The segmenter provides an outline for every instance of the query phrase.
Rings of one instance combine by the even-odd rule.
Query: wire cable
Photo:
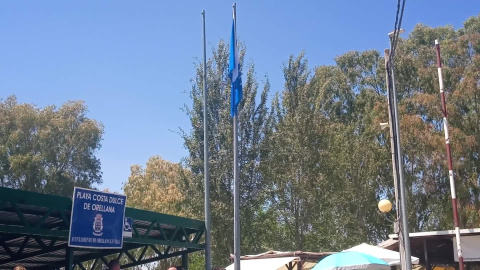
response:
[[[406,0],[398,0],[397,3],[397,7],[395,23],[394,28],[393,36],[391,42],[392,46],[391,48],[390,59],[388,60],[393,60],[395,54],[401,27],[404,12],[405,4]]]
[[[396,34],[397,30],[397,26],[399,17],[399,13],[401,8],[401,0],[398,0],[397,3],[396,15],[395,19],[394,30],[394,34],[392,38],[391,39],[391,46],[392,46],[389,58],[389,60],[393,59],[394,46],[396,38],[395,32]]]

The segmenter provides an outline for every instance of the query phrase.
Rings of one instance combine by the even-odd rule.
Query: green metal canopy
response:
[[[181,256],[185,268],[187,268],[188,254],[204,249],[204,245],[199,243],[205,230],[205,223],[201,221],[126,207],[125,216],[133,218],[133,233],[131,238],[124,238],[123,249],[85,249],[68,247],[68,241],[72,203],[72,199],[63,197],[0,187],[0,269],[12,269],[17,265],[21,265],[29,269],[101,269],[102,265],[106,265],[110,259],[115,258],[120,260],[122,269],[174,257]]]

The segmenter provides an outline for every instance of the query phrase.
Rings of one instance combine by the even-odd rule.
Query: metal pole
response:
[[[424,251],[425,269],[426,270],[430,270],[428,255],[427,240],[428,239],[424,239],[423,241]]]
[[[390,53],[389,49],[384,49],[385,57],[385,63],[386,77],[387,95],[388,107],[389,127],[390,137],[391,151],[392,165],[394,185],[395,199],[395,204],[398,208],[398,195],[397,170],[395,150],[394,135],[392,120],[391,107],[391,94],[390,96],[391,82],[390,73],[388,64]],[[397,231],[394,232],[397,233]],[[397,215],[398,217],[398,212]]]
[[[234,140],[234,256],[235,254],[234,269],[236,270],[240,270],[240,208],[239,210],[240,201],[238,173],[238,131],[237,132],[238,127],[238,123],[237,114],[235,114],[233,118]]]
[[[404,177],[403,172],[403,157],[401,149],[401,145],[399,123],[398,104],[395,83],[394,70],[393,59],[390,59],[390,69],[392,81],[392,86],[393,110],[392,115],[394,123],[395,136],[395,140],[397,153],[397,159],[399,190],[399,204],[400,208],[401,228],[403,235],[403,241],[405,252],[405,270],[412,270],[411,259],[411,252],[410,245],[409,232],[408,217],[406,207],[407,204],[406,199],[406,190]]]
[[[240,191],[239,193],[240,186],[239,182],[238,153],[238,113],[235,113],[233,118],[234,140],[234,253],[235,257],[234,266],[234,270],[240,270],[240,207]],[[233,12],[235,29],[234,30],[236,36],[236,2],[233,5]]]
[[[442,66],[440,51],[440,46],[438,40],[435,40],[436,53],[437,59],[438,75],[439,79],[440,91],[442,106],[445,137],[446,148],[449,173],[449,178],[450,182],[452,203],[454,220],[455,231],[456,235],[457,253],[459,261],[459,269],[462,270],[464,269],[464,265],[462,251],[461,246],[459,222],[458,210],[457,205],[455,184],[453,170],[451,152],[449,135],[448,128],[447,113],[447,109],[443,83]]]
[[[384,50],[385,56],[385,64],[386,76],[387,94],[388,108],[389,124],[391,151],[392,166],[394,185],[395,199],[395,203],[397,210],[397,217],[394,223],[394,231],[398,236],[399,242],[403,243],[403,234],[399,224],[400,218],[400,212],[398,184],[398,171],[396,159],[396,155],[394,137],[394,130],[392,118],[392,109],[391,105],[392,101],[392,96],[390,92],[392,88],[392,84],[391,73],[389,65],[390,52],[388,48]],[[399,245],[400,262],[402,269],[405,269],[405,252],[403,244]]]
[[[204,175],[205,209],[205,270],[211,270],[211,228],[210,205],[210,195],[209,164],[208,141],[208,114],[207,110],[208,106],[207,74],[206,73],[206,42],[205,19],[205,10],[202,11],[203,23],[203,78],[204,98],[203,102],[204,120]]]
[[[67,247],[66,250],[66,255],[65,253],[66,258],[65,265],[65,270],[70,270],[74,269],[73,259],[74,260],[73,248],[69,247]]]
[[[182,265],[182,270],[187,270],[189,269],[188,260],[188,253],[185,253],[181,255]]]

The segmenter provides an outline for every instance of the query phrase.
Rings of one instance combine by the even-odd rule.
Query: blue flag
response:
[[[236,39],[236,31],[235,18],[233,18],[232,31],[230,46],[229,71],[228,75],[231,81],[231,116],[235,116],[237,113],[237,107],[240,102],[242,98],[242,85],[240,67],[239,57]]]

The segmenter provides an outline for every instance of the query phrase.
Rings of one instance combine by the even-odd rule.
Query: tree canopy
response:
[[[85,187],[91,187],[102,182],[100,161],[95,155],[98,149],[100,149],[103,130],[102,124],[86,116],[87,106],[81,101],[74,101],[68,102],[58,108],[54,106],[48,106],[44,108],[39,108],[35,105],[18,103],[16,97],[12,96],[0,102],[0,181],[2,187],[20,188],[26,190],[67,196],[71,196],[74,186]]]

